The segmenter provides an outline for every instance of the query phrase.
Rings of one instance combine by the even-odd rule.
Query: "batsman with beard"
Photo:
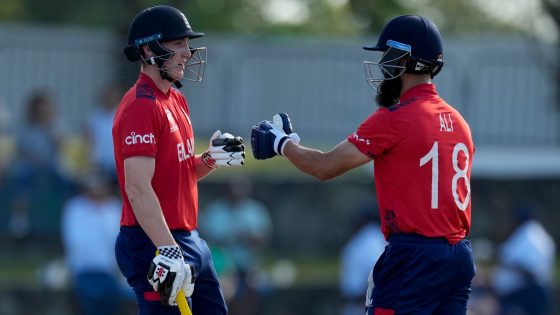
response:
[[[300,170],[322,180],[330,179],[371,161],[375,161],[374,174],[383,233],[389,244],[370,273],[365,306],[367,314],[378,315],[407,314],[428,314],[465,315],[475,269],[471,243],[465,238],[470,231],[471,213],[470,177],[474,146],[469,126],[460,113],[440,97],[432,80],[443,67],[443,48],[441,35],[435,24],[426,17],[406,15],[394,18],[385,26],[376,45],[364,49],[382,54],[379,62],[365,62],[367,82],[377,90],[378,109],[361,124],[354,133],[326,153],[299,145],[299,136],[293,132],[289,116],[284,113],[275,115],[272,121],[263,121],[252,128],[252,150],[256,159],[266,159],[279,155],[284,156]]]

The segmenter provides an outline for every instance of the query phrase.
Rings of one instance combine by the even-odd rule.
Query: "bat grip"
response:
[[[186,298],[184,294],[183,289],[180,289],[177,295],[177,302],[181,315],[192,315],[192,313],[189,306]]]

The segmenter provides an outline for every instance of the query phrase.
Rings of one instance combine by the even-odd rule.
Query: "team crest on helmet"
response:
[[[181,12],[180,13],[180,14],[184,22],[186,27],[189,29],[191,29],[191,27],[185,15]]]

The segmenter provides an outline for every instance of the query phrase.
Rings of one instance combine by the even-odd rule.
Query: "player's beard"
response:
[[[388,80],[382,81],[377,90],[378,93],[376,97],[376,101],[380,107],[389,107],[399,102],[399,100],[402,87],[402,81],[400,77]]]

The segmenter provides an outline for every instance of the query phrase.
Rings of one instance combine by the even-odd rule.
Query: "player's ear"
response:
[[[147,58],[154,56],[153,55],[152,51],[149,46],[150,45],[144,45],[141,47],[141,51],[144,57]]]

